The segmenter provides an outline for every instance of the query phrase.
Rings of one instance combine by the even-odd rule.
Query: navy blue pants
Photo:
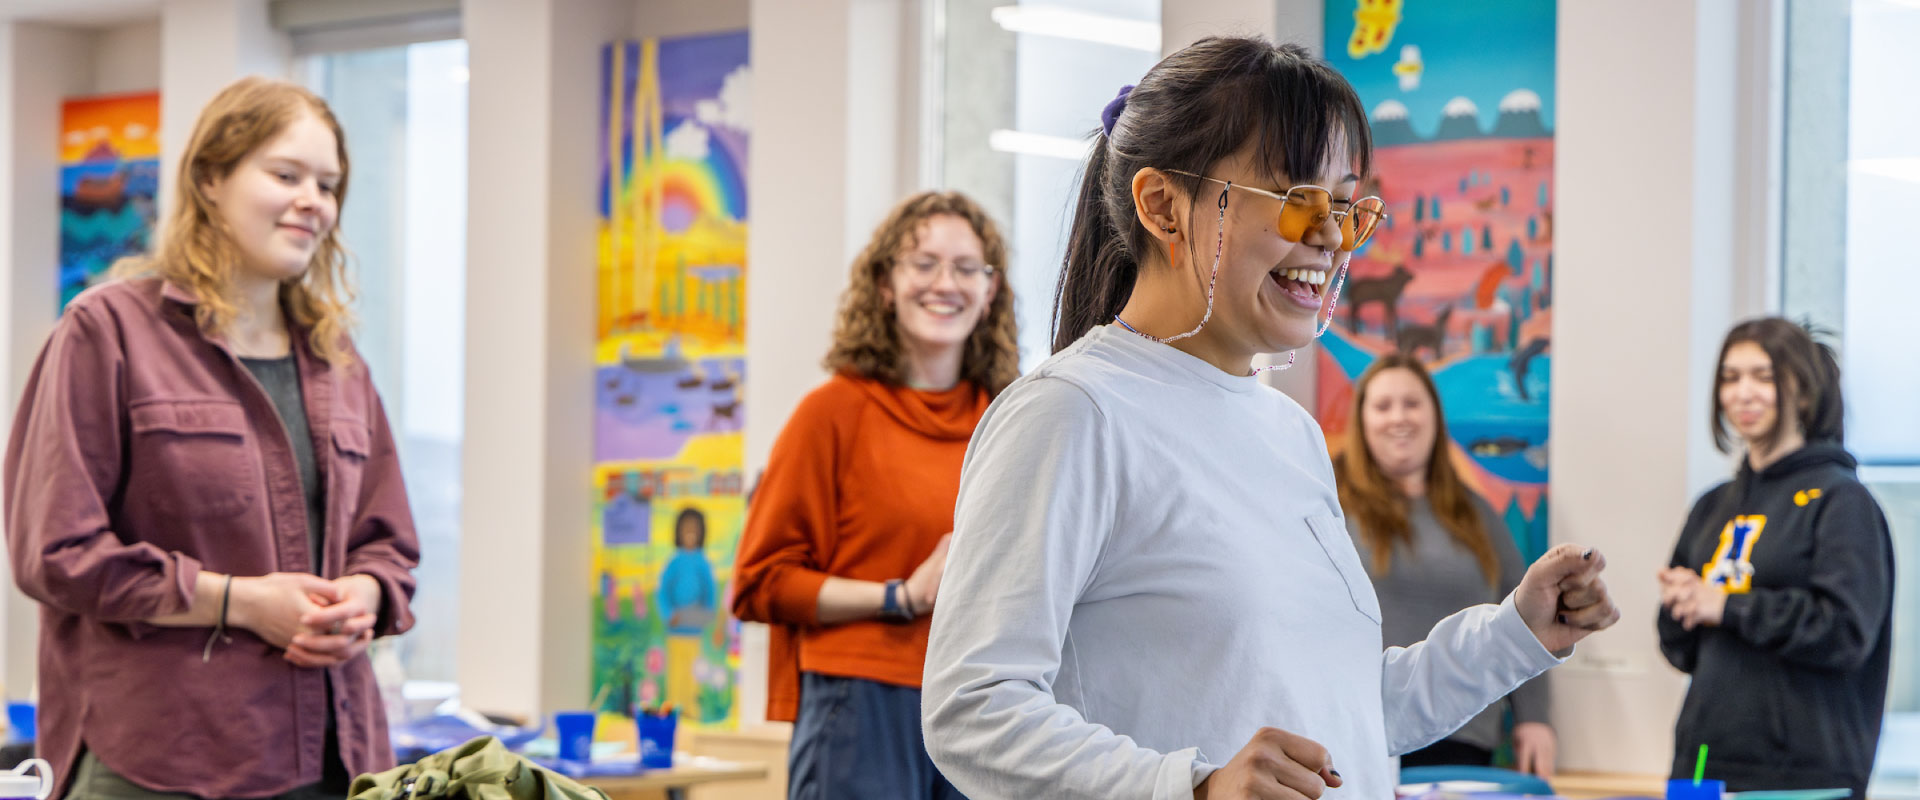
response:
[[[808,672],[802,674],[801,698],[791,744],[788,800],[966,800],[937,770],[926,751],[920,723],[921,691],[862,679],[837,677]]]

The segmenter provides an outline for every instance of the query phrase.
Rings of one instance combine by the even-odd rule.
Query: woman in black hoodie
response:
[[[1842,446],[1843,414],[1838,363],[1830,347],[1814,341],[1805,329],[1778,317],[1742,322],[1729,333],[1721,349],[1712,412],[1713,434],[1721,450],[1731,452],[1730,424],[1747,452],[1734,479],[1707,492],[1693,507],[1660,583],[1663,609],[1657,621],[1662,651],[1671,664],[1693,676],[1677,725],[1672,777],[1691,777],[1700,744],[1710,745],[1706,777],[1724,779],[1731,791],[1843,787],[1864,798],[1879,738],[1888,683],[1894,568],[1889,528],[1882,510],[1855,475],[1855,461]]]

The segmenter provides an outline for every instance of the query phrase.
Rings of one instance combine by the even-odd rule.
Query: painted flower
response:
[[[657,646],[648,650],[646,656],[646,669],[649,675],[660,675],[665,669],[665,656],[663,650]]]

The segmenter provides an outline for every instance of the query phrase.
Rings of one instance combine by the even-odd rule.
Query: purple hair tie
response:
[[[1134,85],[1125,85],[1120,89],[1115,98],[1106,105],[1101,114],[1104,134],[1110,138],[1118,118],[1124,109],[1130,92],[1134,89]]]

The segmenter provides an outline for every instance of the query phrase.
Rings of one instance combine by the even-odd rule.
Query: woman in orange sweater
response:
[[[972,432],[993,397],[1019,374],[1013,296],[1005,280],[1006,246],[994,224],[977,204],[957,192],[927,192],[910,197],[892,211],[854,263],[825,366],[835,374],[801,401],[777,440],[758,488],[737,558],[736,617],[771,624],[768,719],[795,721],[790,759],[789,798],[959,798],[925,753],[920,724],[920,688],[932,613],[945,560],[962,462]]]

